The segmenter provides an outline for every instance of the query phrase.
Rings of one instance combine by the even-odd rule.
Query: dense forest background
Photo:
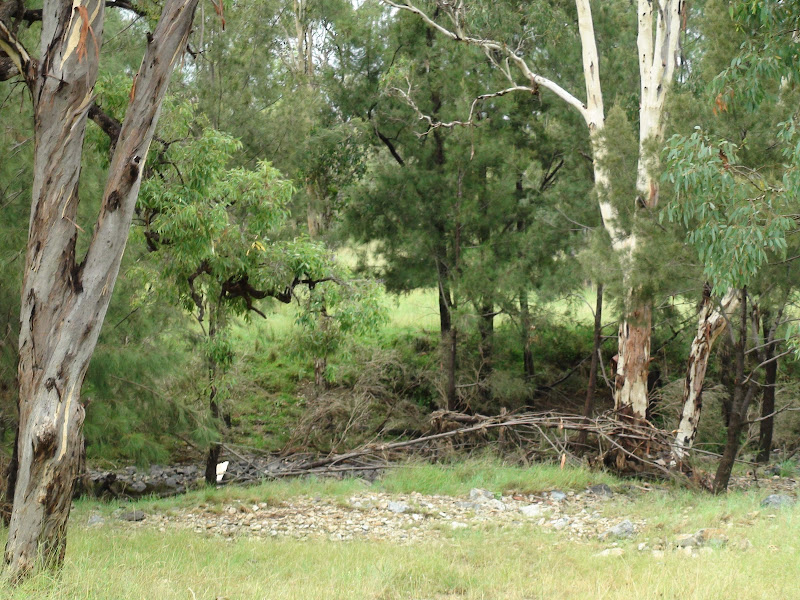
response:
[[[430,414],[439,409],[485,414],[519,410],[585,411],[588,388],[596,389],[589,413],[613,409],[619,321],[632,286],[653,306],[647,418],[664,429],[676,430],[683,407],[687,363],[704,298],[722,298],[728,289],[747,290],[746,324],[720,336],[711,356],[703,394],[705,409],[695,446],[721,453],[735,398],[735,351],[740,345],[755,388],[741,439],[749,453],[796,448],[800,424],[792,411],[800,405],[792,323],[796,317],[796,51],[778,32],[797,15],[780,3],[751,10],[717,0],[684,3],[677,68],[664,111],[664,131],[651,168],[660,200],[635,213],[640,109],[636,11],[627,0],[595,2],[594,19],[606,110],[603,165],[613,181],[608,194],[642,240],[633,282],[614,255],[596,200],[592,139],[579,113],[544,87],[509,92],[509,60],[499,52],[447,39],[416,15],[379,2],[255,0],[225,3],[224,11],[201,3],[186,56],[175,74],[150,153],[123,266],[83,390],[87,459],[99,465],[195,460],[224,443],[260,450],[341,451],[372,439],[411,436],[426,430]],[[0,83],[0,436],[4,456],[11,457],[17,416],[17,348],[22,274],[29,217],[34,146],[29,91],[14,79]],[[468,2],[467,25],[487,39],[501,39],[567,90],[585,89],[574,2],[477,2]],[[147,34],[159,12],[154,2],[120,3],[107,13],[96,102],[106,114],[121,121]],[[87,243],[99,205],[110,150],[108,136],[92,121],[84,144],[77,246]],[[449,27],[447,3],[422,2],[426,13]],[[18,34],[35,47],[37,22]],[[774,434],[763,431],[778,408]]]

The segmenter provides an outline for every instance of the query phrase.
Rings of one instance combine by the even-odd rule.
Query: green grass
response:
[[[800,558],[800,508],[780,511],[758,510],[759,501],[766,492],[734,493],[722,498],[667,489],[632,498],[622,492],[599,506],[605,517],[647,519],[647,528],[632,539],[618,542],[624,553],[621,557],[596,556],[609,543],[595,540],[579,543],[530,524],[505,528],[492,527],[444,532],[443,538],[404,545],[383,541],[340,542],[242,538],[231,541],[184,531],[131,528],[111,519],[100,527],[71,526],[66,564],[61,575],[41,574],[17,589],[0,588],[0,597],[10,599],[240,599],[346,599],[351,600],[462,599],[651,599],[709,600],[728,597],[753,599],[797,598],[795,570]],[[499,491],[536,491],[548,489],[582,489],[587,484],[603,481],[624,490],[625,485],[609,476],[586,471],[543,466],[528,469],[510,466],[485,458],[446,467],[410,465],[392,471],[370,488],[377,491],[464,494],[472,485]],[[151,510],[163,510],[205,502],[210,504],[253,499],[278,501],[309,494],[337,498],[366,489],[367,484],[357,480],[338,481],[309,479],[272,483],[248,489],[229,488],[197,492],[177,499],[143,502],[138,506]],[[668,552],[661,558],[636,550],[639,541],[669,540],[679,533],[693,532],[702,527],[723,527],[731,541],[727,547],[691,558],[680,552]],[[116,506],[80,501],[74,510],[73,523],[85,523],[90,512],[110,513]],[[745,538],[753,544],[749,551],[738,548]]]

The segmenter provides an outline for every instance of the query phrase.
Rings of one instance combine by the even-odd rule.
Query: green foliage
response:
[[[301,301],[303,308],[298,314],[296,321],[300,327],[301,333],[296,342],[303,353],[311,357],[328,357],[341,348],[343,343],[348,337],[365,335],[377,331],[388,319],[384,290],[380,284],[372,280],[345,280],[319,283],[309,290],[305,299]]]
[[[718,292],[747,286],[767,261],[770,254],[784,257],[787,246],[786,234],[794,227],[789,214],[791,207],[789,188],[776,185],[760,173],[738,163],[738,147],[724,139],[714,143],[698,129],[690,137],[675,136],[670,139],[666,159],[668,180],[675,185],[675,195],[663,213],[668,220],[682,222],[687,229],[687,239],[697,250],[706,275]],[[783,131],[784,142],[794,139],[794,126],[790,125]],[[783,183],[791,186],[795,177],[793,169],[787,169]]]

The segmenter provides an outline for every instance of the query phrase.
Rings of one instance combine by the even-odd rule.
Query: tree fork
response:
[[[145,52],[109,171],[100,212],[85,258],[79,263],[76,258],[78,189],[83,141],[97,75],[104,16],[103,0],[80,0],[66,4],[59,0],[45,0],[42,10],[41,58],[36,69],[20,68],[33,92],[36,149],[30,227],[22,294],[19,377],[20,412],[17,480],[5,557],[13,581],[23,579],[39,565],[59,566],[64,558],[66,530],[75,479],[80,466],[84,410],[80,403],[80,391],[109,303],[130,227],[144,164],[170,75],[187,42],[197,0],[166,0],[162,15]],[[14,45],[22,59],[28,55]]]

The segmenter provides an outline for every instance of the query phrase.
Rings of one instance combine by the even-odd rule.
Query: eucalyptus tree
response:
[[[644,420],[647,407],[647,381],[652,323],[652,303],[640,290],[647,273],[637,273],[637,255],[649,244],[659,242],[647,239],[643,225],[659,200],[657,145],[663,137],[665,100],[674,78],[679,57],[679,42],[686,15],[686,6],[682,0],[639,0],[633,12],[627,2],[597,4],[598,14],[633,21],[637,32],[638,91],[638,154],[635,166],[635,193],[623,206],[614,201],[614,182],[606,161],[613,140],[603,134],[606,117],[603,82],[616,75],[605,69],[596,41],[596,23],[589,0],[575,0],[575,11],[564,20],[576,24],[582,55],[584,97],[568,88],[570,82],[558,80],[569,65],[560,60],[551,73],[539,70],[540,64],[548,64],[536,27],[536,14],[551,11],[550,3],[510,3],[525,17],[517,20],[517,29],[509,32],[508,23],[500,30],[487,26],[487,18],[498,6],[475,2],[431,2],[420,4],[383,0],[389,7],[417,14],[433,31],[456,42],[481,49],[507,80],[507,87],[492,93],[537,93],[545,89],[574,109],[582,118],[591,137],[595,185],[600,213],[621,271],[624,285],[624,316],[620,324],[615,396],[616,410]]]
[[[695,337],[691,348],[684,388],[684,404],[674,452],[679,460],[693,443],[701,413],[703,383],[712,347],[737,313],[744,285],[750,292],[749,301],[761,296],[753,314],[780,314],[795,280],[789,267],[775,263],[793,242],[787,235],[792,226],[793,198],[796,189],[795,120],[796,92],[792,84],[797,77],[795,44],[785,41],[783,33],[796,24],[798,17],[794,7],[768,2],[730,6],[723,2],[707,2],[703,19],[705,46],[702,58],[697,60],[699,99],[683,98],[683,104],[699,107],[691,117],[697,125],[694,134],[673,136],[667,152],[668,176],[675,184],[675,196],[664,214],[688,227],[687,239],[697,250],[704,268],[705,288]],[[773,352],[775,331],[769,325],[760,349]],[[774,358],[763,356],[765,364],[772,365]],[[771,404],[769,393],[764,403]]]
[[[23,3],[15,0],[0,4],[1,74],[20,77],[28,84],[33,102],[35,147],[31,214],[22,295],[18,377],[20,414],[16,486],[5,556],[12,578],[21,579],[42,563],[58,566],[63,562],[73,486],[81,458],[84,412],[79,393],[100,332],[118,271],[140,186],[142,172],[170,75],[185,50],[198,0],[167,0],[148,42],[123,123],[115,132],[116,143],[107,178],[100,212],[84,257],[78,257],[76,215],[80,199],[78,184],[88,114],[99,118],[93,99],[103,37],[105,1],[81,0],[69,4],[45,0],[41,12],[26,13]],[[19,40],[18,25],[27,16],[42,23],[39,55],[36,59]]]

